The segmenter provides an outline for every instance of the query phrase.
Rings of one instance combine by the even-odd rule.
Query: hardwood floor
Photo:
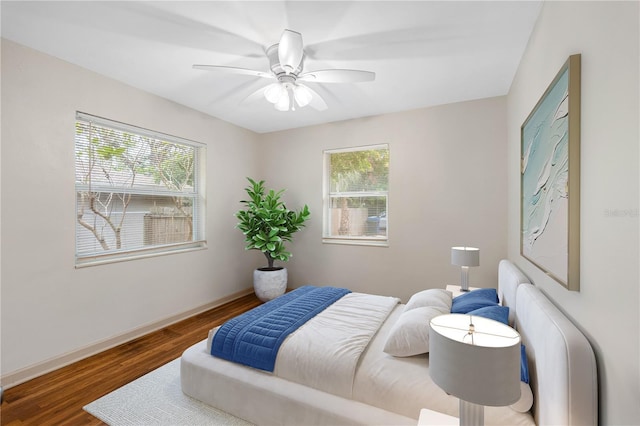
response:
[[[92,401],[126,384],[170,361],[179,357],[185,349],[206,338],[209,330],[227,320],[260,304],[255,295],[251,294],[134,340],[6,390],[0,411],[0,424],[4,426],[31,425],[104,425],[104,423],[84,411],[82,407]]]

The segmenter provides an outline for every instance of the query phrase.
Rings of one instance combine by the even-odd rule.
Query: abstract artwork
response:
[[[521,254],[555,280],[570,290],[579,291],[579,273],[580,185],[580,54],[570,56],[521,127]]]

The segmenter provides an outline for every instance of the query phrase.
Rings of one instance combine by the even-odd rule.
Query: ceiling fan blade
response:
[[[211,65],[193,65],[193,69],[196,69],[208,71],[216,71],[229,73],[234,74],[248,75],[253,76],[265,78],[273,78],[275,77],[272,73],[255,70],[234,67]]]
[[[375,72],[346,69],[329,69],[327,70],[322,70],[307,72],[302,74],[297,78],[300,80],[309,82],[332,83],[349,83],[366,82],[375,80]]]
[[[318,93],[307,86],[302,84],[298,83],[298,85],[302,86],[312,94],[312,98],[308,105],[315,109],[319,111],[323,111],[327,109],[328,107],[326,103],[323,99]]]
[[[299,33],[291,30],[285,29],[280,40],[278,48],[278,57],[280,65],[285,71],[286,74],[289,74],[298,68],[303,58],[303,48],[302,35]]]
[[[266,86],[258,89],[250,94],[239,102],[239,105],[247,105],[252,104],[258,101],[263,100],[265,99],[264,95],[265,89],[270,86]]]

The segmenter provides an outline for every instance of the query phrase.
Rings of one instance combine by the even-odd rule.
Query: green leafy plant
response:
[[[294,233],[303,228],[310,215],[307,204],[298,212],[289,210],[281,199],[284,189],[277,192],[273,190],[265,191],[263,180],[257,182],[250,178],[247,178],[250,183],[245,189],[250,199],[241,201],[247,208],[237,212],[236,216],[239,221],[237,226],[245,236],[246,250],[260,250],[268,260],[268,267],[260,270],[275,270],[283,268],[273,266],[275,260],[288,261],[292,255],[286,248],[284,243],[291,240]]]

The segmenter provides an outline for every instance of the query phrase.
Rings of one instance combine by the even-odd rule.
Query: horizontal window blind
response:
[[[358,241],[363,244],[369,241],[375,244],[388,241],[388,197],[389,151],[388,145],[377,145],[373,146],[324,151],[324,174],[325,184],[323,233],[325,240]]]
[[[141,253],[171,251],[183,247],[192,247],[204,242],[204,201],[200,191],[201,179],[200,161],[204,146],[195,142],[82,113],[76,113],[75,143],[76,231],[76,264],[137,256]]]

